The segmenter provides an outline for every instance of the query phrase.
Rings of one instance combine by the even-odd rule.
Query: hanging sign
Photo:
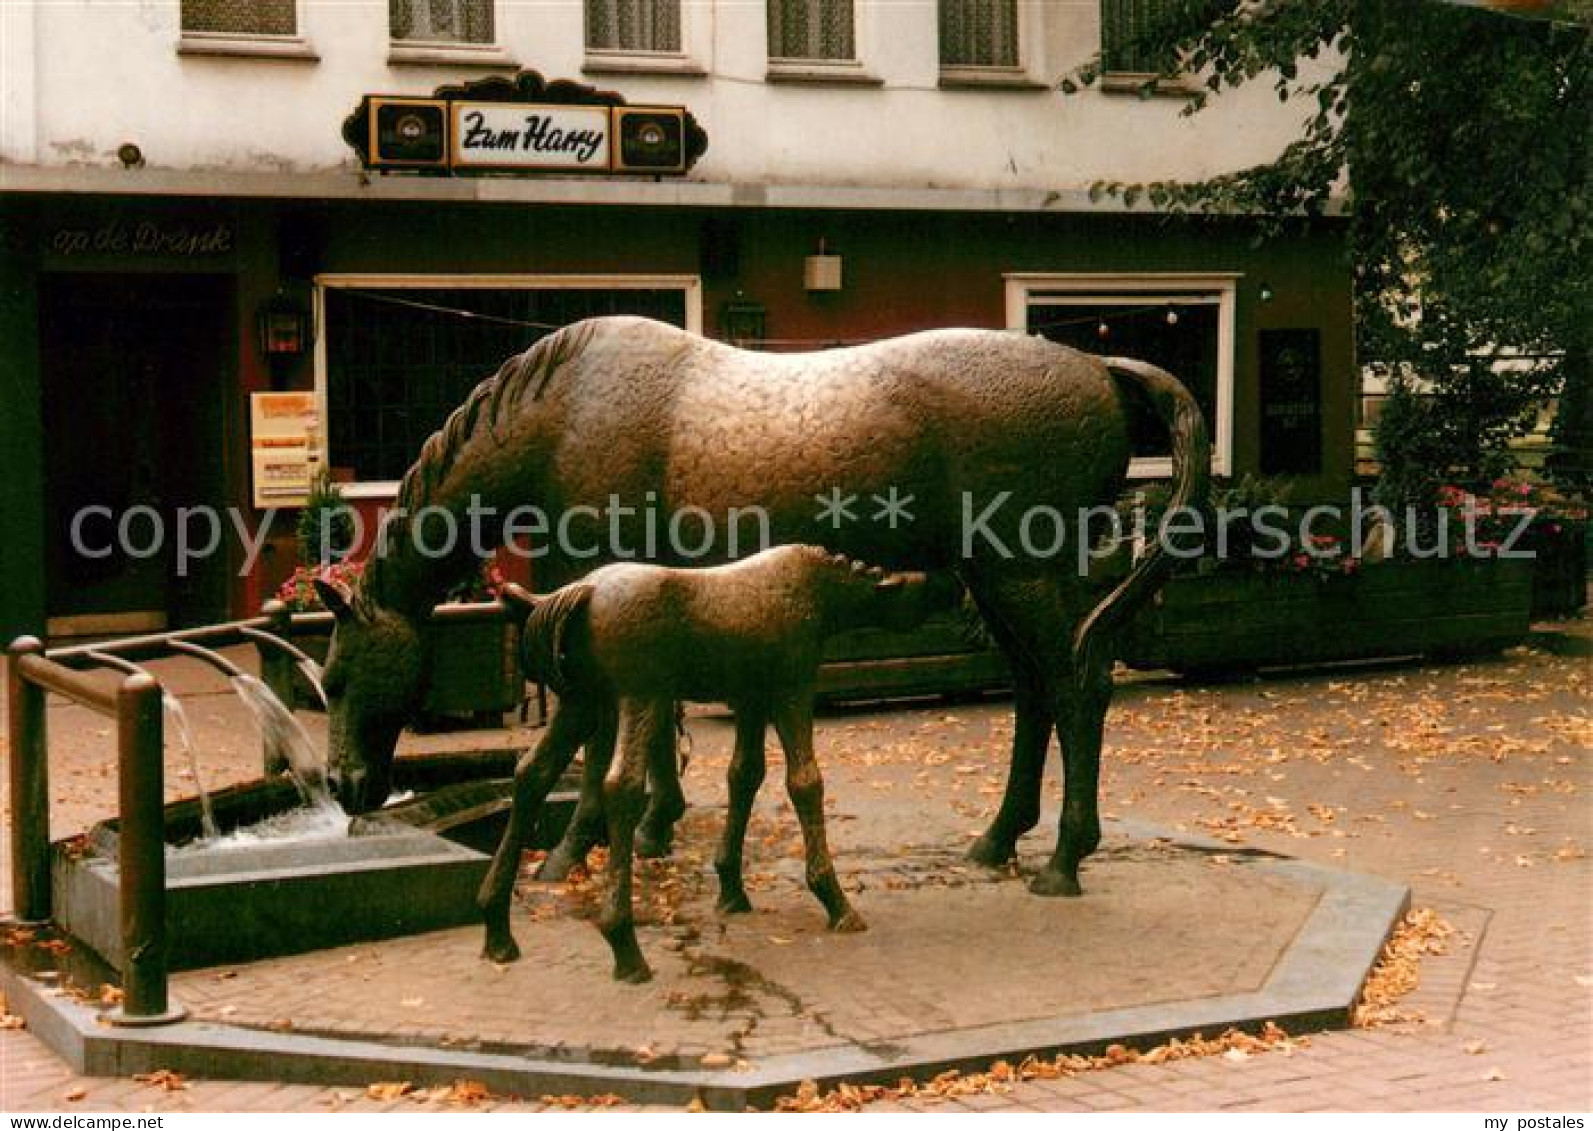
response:
[[[571,173],[678,175],[686,172],[707,147],[706,135],[686,108],[669,106],[628,106],[621,95],[566,81],[547,82],[529,70],[511,79],[495,78],[439,89],[433,96],[367,95],[344,124],[343,135],[369,170],[431,173],[445,175]]]

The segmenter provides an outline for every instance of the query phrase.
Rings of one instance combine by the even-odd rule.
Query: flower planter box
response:
[[[1175,576],[1129,626],[1123,640],[1123,658],[1131,667],[1205,673],[1408,655],[1453,656],[1487,652],[1519,642],[1529,633],[1534,568],[1530,561],[1487,559],[1375,563],[1352,574],[1223,571]]]
[[[1588,561],[1587,552],[1588,526],[1587,522],[1559,519],[1541,519],[1534,521],[1523,538],[1523,548],[1534,552],[1531,614],[1534,619],[1564,619],[1576,615],[1586,602]]]
[[[479,722],[501,725],[503,714],[521,706],[526,690],[518,659],[521,616],[511,608],[494,603],[442,605],[433,613],[430,628],[433,645],[431,676],[422,712],[424,716],[469,716]],[[286,639],[324,665],[333,625],[330,613],[302,613],[293,615]],[[320,700],[296,665],[267,661],[266,681],[283,700],[298,709],[321,710]],[[275,654],[275,650],[263,647],[262,658]]]

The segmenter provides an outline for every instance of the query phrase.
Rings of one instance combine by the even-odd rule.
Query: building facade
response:
[[[1290,474],[1301,498],[1341,489],[1353,474],[1355,376],[1342,226],[1329,218],[1259,246],[1245,217],[1172,217],[1090,191],[1098,183],[1200,178],[1271,159],[1290,138],[1308,108],[1280,103],[1266,83],[1225,96],[1192,117],[1178,83],[1147,91],[1132,40],[1152,0],[399,0],[380,2],[154,0],[114,5],[58,0],[0,5],[3,420],[0,424],[0,628],[7,632],[135,631],[252,612],[295,563],[291,506],[271,507],[270,431],[257,392],[307,393],[315,452],[367,509],[379,506],[427,435],[473,384],[549,328],[595,313],[638,312],[761,349],[819,349],[942,325],[1008,327],[1162,363],[1190,383],[1211,416],[1219,475]],[[383,171],[366,167],[343,128],[368,95],[427,100],[442,89],[529,72],[579,99],[684,109],[707,137],[706,151],[683,173],[538,169]],[[232,511],[217,554],[173,556],[177,516],[204,505]],[[1058,93],[1059,80],[1105,48],[1106,80],[1074,95]],[[1149,477],[1165,465],[1149,438],[1134,470]],[[143,555],[164,522],[165,545]]]

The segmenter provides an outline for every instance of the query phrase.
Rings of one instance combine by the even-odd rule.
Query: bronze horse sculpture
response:
[[[583,793],[599,793],[607,822],[609,886],[599,924],[615,958],[614,978],[637,983],[652,976],[635,937],[631,892],[635,830],[644,805],[649,770],[657,791],[676,771],[676,705],[682,701],[726,703],[736,715],[736,742],[729,770],[729,810],[715,860],[722,912],[751,911],[741,866],[752,805],[765,776],[765,731],[772,720],[785,754],[787,790],[803,834],[807,884],[825,909],[832,931],[865,929],[837,880],[824,828],[822,775],[813,751],[813,701],[825,638],[852,627],[913,628],[928,611],[930,585],[922,573],[885,573],[816,547],[786,544],[725,566],[687,570],[636,563],[612,563],[536,602],[524,630],[522,648],[527,673],[558,692],[557,706],[538,745],[517,764],[511,816],[478,897],[486,925],[485,957],[510,962],[520,955],[509,925],[509,908],[526,830],[579,746],[587,744]]]
[[[968,853],[976,862],[1003,864],[1038,818],[1045,751],[1055,729],[1063,752],[1064,794],[1057,849],[1030,885],[1039,894],[1078,894],[1078,865],[1100,841],[1097,796],[1102,723],[1111,693],[1109,635],[1160,585],[1172,563],[1159,539],[1106,595],[1069,558],[1019,552],[1034,512],[1073,516],[1113,503],[1126,481],[1128,386],[1151,404],[1172,437],[1174,510],[1204,502],[1211,450],[1198,405],[1176,378],[1144,362],[1096,357],[1019,333],[965,329],[928,331],[853,348],[805,354],[749,353],[642,318],[612,317],[583,321],[548,335],[477,387],[426,445],[407,474],[356,592],[321,588],[337,622],[326,672],[330,779],[347,809],[366,811],[386,799],[396,737],[422,698],[429,660],[425,618],[452,585],[477,567],[476,551],[462,540],[439,556],[427,523],[488,511],[505,523],[528,503],[559,516],[558,533],[535,566],[541,587],[555,588],[647,541],[649,512],[733,516],[754,508],[769,543],[814,543],[891,569],[956,570],[1009,663],[1014,679],[1015,730],[1008,782],[998,814]],[[844,498],[911,499],[911,521],[868,521],[815,503]],[[658,555],[663,564],[704,564],[666,545]],[[738,555],[728,538],[710,550],[721,561]]]

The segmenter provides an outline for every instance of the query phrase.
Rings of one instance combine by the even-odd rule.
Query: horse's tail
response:
[[[521,666],[527,678],[544,684],[557,693],[563,693],[568,685],[566,666],[569,631],[575,619],[589,604],[594,588],[590,583],[581,582],[565,586],[547,595],[533,598],[533,605],[523,628],[520,649]]]
[[[1204,506],[1209,486],[1211,449],[1207,427],[1198,404],[1185,386],[1168,372],[1144,362],[1121,358],[1101,359],[1114,377],[1126,378],[1147,396],[1171,435],[1174,490],[1168,505],[1169,513],[1182,508]],[[1087,678],[1093,656],[1105,634],[1122,624],[1164,581],[1174,563],[1159,535],[1122,581],[1082,619],[1073,636],[1072,655],[1079,678]]]

